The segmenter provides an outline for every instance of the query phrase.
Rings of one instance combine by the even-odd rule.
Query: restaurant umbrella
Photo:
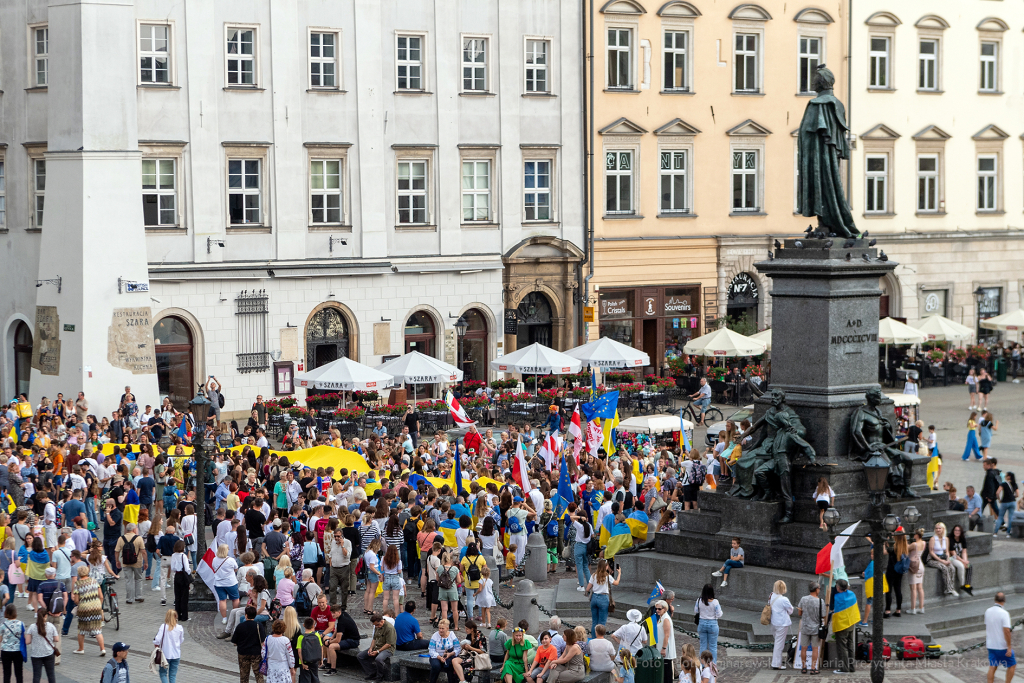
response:
[[[754,334],[748,338],[763,342],[767,344],[766,350],[770,351],[771,349],[772,329],[770,328]]]
[[[461,381],[464,373],[456,367],[440,360],[417,351],[413,351],[393,359],[375,368],[379,371],[391,375],[396,383],[414,385],[414,405],[416,401],[416,384],[434,384]]]
[[[684,352],[692,355],[716,357],[731,357],[754,356],[764,353],[767,347],[767,342],[742,335],[730,329],[724,327],[697,338],[691,340],[684,345]]]
[[[878,343],[885,345],[885,365],[888,370],[888,350],[890,345],[906,345],[922,343],[927,340],[927,335],[920,331],[890,317],[879,320],[878,333]]]
[[[492,369],[503,372],[511,372],[523,375],[535,374],[535,395],[537,392],[537,375],[542,374],[570,374],[578,372],[582,365],[580,360],[561,352],[556,351],[539,343],[535,343],[512,352],[490,363]]]
[[[1014,311],[980,321],[980,327],[987,329],[1006,331],[1017,331],[1024,330],[1024,310],[1018,309]]]
[[[916,329],[925,334],[928,341],[942,341],[959,342],[971,340],[976,334],[971,328],[956,322],[941,315],[932,315],[926,317],[917,324]]]
[[[601,369],[645,367],[651,364],[649,355],[643,351],[616,341],[607,337],[602,337],[597,340],[574,348],[565,352],[566,355],[579,360],[584,364]]]
[[[301,373],[296,373],[294,379],[300,387],[348,392],[358,390],[371,390],[378,391],[393,386],[393,376],[362,364],[348,358],[343,357],[307,372]],[[347,395],[344,402],[347,404]]]

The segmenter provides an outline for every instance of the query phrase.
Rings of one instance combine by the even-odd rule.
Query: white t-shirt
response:
[[[829,502],[835,496],[834,491],[830,486],[827,492],[819,494],[816,493],[815,498],[816,501],[822,501]]]
[[[986,648],[992,650],[1007,650],[1004,628],[1011,628],[1011,623],[1010,616],[1007,610],[997,604],[986,610],[985,615],[986,637]]]
[[[614,658],[616,654],[616,648],[612,643],[604,638],[595,638],[587,642],[590,653],[591,660],[590,665],[592,671],[610,671],[614,670]]]
[[[577,543],[588,543],[590,539],[590,536],[585,534],[585,528],[582,523],[577,521],[573,521],[573,526],[575,530]]]
[[[591,576],[589,583],[594,594],[609,594],[610,576],[606,576],[604,581],[598,583],[596,573]]]

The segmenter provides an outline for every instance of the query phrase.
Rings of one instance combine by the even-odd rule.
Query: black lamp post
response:
[[[464,354],[464,344],[463,340],[468,329],[469,325],[464,316],[460,316],[457,322],[453,324],[457,334],[458,344],[458,366],[465,374],[463,352]]]
[[[197,509],[196,538],[197,548],[196,557],[198,562],[204,556],[207,548],[205,538],[206,514],[206,485],[208,461],[204,439],[209,412],[212,404],[205,395],[201,385],[195,397],[189,404],[189,408],[195,428],[192,444],[196,470],[196,503]],[[216,447],[212,441],[211,446]]]

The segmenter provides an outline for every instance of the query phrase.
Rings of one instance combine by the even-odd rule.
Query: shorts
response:
[[[1007,655],[1008,651],[1004,649],[988,649],[989,665],[992,667],[997,667],[1003,664],[1007,669],[1016,665],[1016,661],[1014,655]]]
[[[869,597],[865,599],[865,604],[868,605],[872,605],[873,603],[873,597]]]
[[[229,599],[238,601],[239,597],[238,587],[237,584],[233,586],[219,586],[215,587],[216,592],[219,600],[225,600]]]
[[[404,582],[401,575],[397,574],[384,574],[383,589],[385,591],[400,591]]]
[[[458,592],[457,588],[453,586],[454,587],[446,589],[442,588],[439,588],[438,593],[438,601],[442,603],[445,602],[458,602]]]
[[[968,385],[968,387],[969,393],[973,393],[972,394],[977,392],[977,386],[975,385]]]
[[[439,604],[438,596],[439,588],[439,583],[435,580],[427,582],[427,601],[426,606],[428,607]]]
[[[801,647],[808,647],[812,648],[820,645],[820,639],[817,633],[810,634],[804,633],[800,633],[800,643]]]
[[[45,548],[57,548],[57,530],[56,526],[44,526],[45,538]]]
[[[700,489],[700,485],[690,484],[683,485],[684,502],[697,502]]]
[[[817,505],[820,510],[827,510],[829,506],[829,501],[823,500],[818,500]]]
[[[27,583],[26,588],[28,592],[38,592],[38,586],[44,581],[37,579],[27,578]]]

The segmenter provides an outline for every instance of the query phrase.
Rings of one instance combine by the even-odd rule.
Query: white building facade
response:
[[[1024,58],[1024,5],[980,0],[915,0],[911,1],[859,0],[852,4],[852,70],[850,104],[851,130],[857,137],[851,161],[852,184],[851,201],[859,229],[879,239],[879,246],[900,265],[884,283],[882,314],[906,318],[912,323],[928,315],[942,314],[977,329],[979,319],[1017,309],[1024,300],[1024,115],[1024,76],[1019,66]]]
[[[569,3],[545,0],[530,3],[264,0],[234,2],[125,0],[96,5],[29,0],[0,6],[0,85],[3,101],[3,258],[0,311],[4,340],[0,388],[9,395],[26,389],[32,399],[85,390],[98,416],[114,408],[123,384],[133,385],[140,403],[156,403],[165,394],[181,405],[210,374],[222,384],[228,412],[245,411],[256,396],[291,395],[291,376],[345,355],[373,367],[388,357],[416,349],[463,367],[468,377],[488,379],[488,362],[509,350],[504,309],[521,309],[519,328],[563,347],[579,335],[573,305],[583,248],[580,10]],[[141,343],[129,327],[148,313],[156,343],[137,357],[125,349]],[[117,150],[116,174],[95,160]],[[461,316],[470,326],[461,344],[453,325]],[[54,175],[62,162],[75,184]]]

